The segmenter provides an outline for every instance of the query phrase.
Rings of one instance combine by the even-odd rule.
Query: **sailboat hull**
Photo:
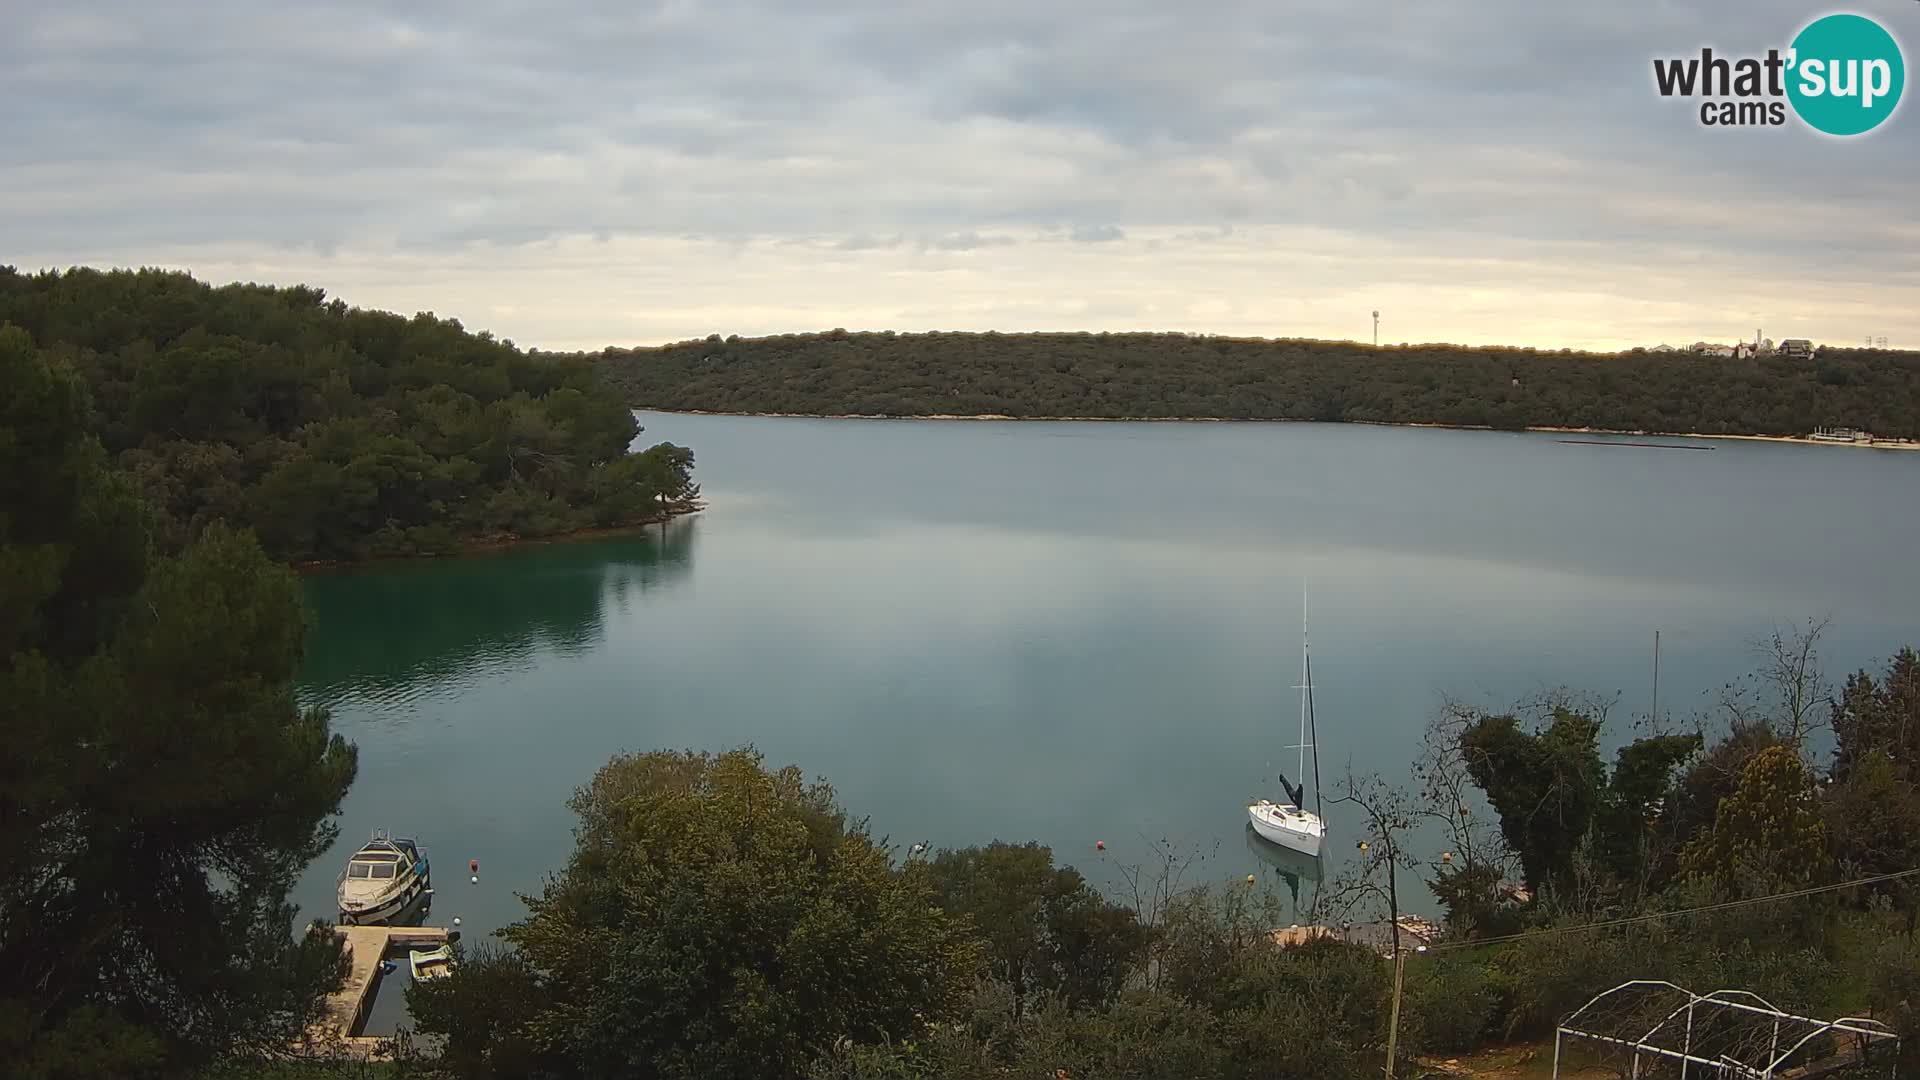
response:
[[[1289,805],[1277,804],[1263,800],[1248,806],[1249,821],[1256,832],[1265,840],[1308,856],[1317,857],[1320,853],[1324,830],[1323,824],[1317,816]]]

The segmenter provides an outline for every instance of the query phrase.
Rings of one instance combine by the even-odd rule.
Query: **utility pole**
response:
[[[1395,978],[1390,1020],[1389,1042],[1387,1054],[1386,1079],[1393,1080],[1397,1047],[1398,1026],[1404,974],[1405,955],[1401,943],[1400,914],[1397,899],[1397,848],[1391,829],[1382,829],[1388,857],[1389,885],[1388,889],[1392,950],[1395,967]]]
[[[1389,1039],[1385,1075],[1388,1080],[1392,1080],[1395,1071],[1398,1027],[1404,979],[1405,959],[1404,954],[1396,951],[1392,1002],[1391,1009]]]
[[[1373,324],[1373,344],[1376,349],[1378,346],[1378,328],[1380,313],[1377,309],[1372,312]]]
[[[1660,641],[1660,631],[1656,629],[1654,638],[1652,700],[1650,718],[1657,722],[1658,714],[1658,692]]]
[[[1362,785],[1349,774],[1347,794],[1333,801],[1355,803],[1368,817],[1367,834],[1376,834],[1384,847],[1379,856],[1370,856],[1372,846],[1368,839],[1360,839],[1354,844],[1362,859],[1358,880],[1353,884],[1356,890],[1387,902],[1389,916],[1389,957],[1394,965],[1394,980],[1385,1074],[1391,1080],[1396,1066],[1398,1043],[1398,1027],[1404,983],[1405,952],[1398,899],[1397,876],[1399,856],[1399,832],[1412,828],[1411,813],[1403,803],[1401,795],[1375,778]],[[1383,861],[1386,865],[1387,879],[1384,890],[1373,876]],[[1425,954],[1427,947],[1423,942],[1414,951]]]
[[[1396,949],[1395,960],[1395,973],[1390,1014],[1390,1026],[1385,1075],[1388,1080],[1393,1080],[1396,1066],[1398,1027],[1404,983],[1405,953]],[[1427,953],[1427,946],[1416,946],[1415,952],[1422,954]]]

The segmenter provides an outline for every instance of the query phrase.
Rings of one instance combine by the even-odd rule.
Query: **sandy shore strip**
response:
[[[1498,429],[1485,425],[1464,425],[1421,422],[1352,421],[1312,421],[1281,418],[1232,418],[1193,416],[1153,417],[1017,416],[998,414],[925,414],[919,415],[835,414],[678,409],[655,406],[633,405],[636,410],[675,415],[882,421],[997,421],[1020,422],[1275,424],[1296,423],[1339,423],[1372,426],[1477,431],[1503,431],[1614,436],[1753,441],[1805,446],[1852,447],[1885,450],[1920,450],[1920,441],[1886,441],[1862,442],[1819,440],[1804,436],[1745,434],[1719,434],[1549,426],[1531,426],[1520,429]]]

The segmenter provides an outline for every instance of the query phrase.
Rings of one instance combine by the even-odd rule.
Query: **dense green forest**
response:
[[[251,528],[275,559],[303,561],[449,551],[470,540],[536,536],[647,519],[685,506],[695,496],[688,450],[668,444],[628,454],[639,428],[615,390],[603,386],[591,366],[575,358],[526,352],[451,320],[356,309],[308,287],[208,286],[181,272],[85,270],[27,275],[0,266],[0,326],[23,330],[43,355],[80,373],[91,395],[87,425],[155,510],[155,539],[166,550],[177,550],[216,519]]]
[[[303,1032],[346,969],[341,947],[324,929],[295,936],[290,891],[299,874],[335,837],[333,818],[357,771],[357,751],[330,730],[326,712],[299,708],[292,686],[306,631],[300,583],[291,570],[268,559],[251,535],[216,521],[174,555],[156,551],[151,508],[88,431],[92,410],[84,382],[70,366],[50,362],[17,327],[0,333],[0,590],[0,1073],[21,1080],[170,1077],[233,1054],[274,1055]]]
[[[1250,339],[1162,334],[849,333],[835,332],[752,339],[714,337],[661,347],[597,353],[606,376],[637,406],[673,410],[894,416],[999,415],[1014,417],[1279,419],[1490,426],[1495,428],[1572,427],[1671,433],[1803,435],[1821,426],[1852,426],[1885,437],[1920,438],[1920,353],[1826,348],[1811,360],[1774,356],[1739,360],[1636,350],[1622,355],[1423,345],[1374,348],[1346,342]]]

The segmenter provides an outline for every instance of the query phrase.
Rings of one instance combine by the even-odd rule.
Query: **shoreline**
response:
[[[955,422],[986,421],[1025,422],[1287,424],[1316,423],[1489,432],[1574,434],[1768,442],[1792,445],[1920,451],[1920,440],[1901,442],[1861,442],[1818,440],[1805,436],[1750,434],[1717,434],[1556,426],[1529,426],[1521,428],[1495,428],[1489,425],[1470,425],[1427,422],[1351,420],[1317,421],[1286,418],[1243,418],[1188,416],[1150,417],[1014,416],[1002,414],[926,414],[906,415],[776,412],[685,409],[631,405],[634,410],[672,415],[874,421],[932,421]]]
[[[707,508],[703,502],[673,509],[665,514],[609,526],[588,526],[558,533],[538,536],[509,535],[462,540],[453,551],[374,556],[351,560],[313,560],[288,564],[299,575],[349,571],[375,565],[423,560],[450,559],[496,553],[537,545],[585,541],[637,534],[652,526],[668,524],[675,520],[702,512]]]

